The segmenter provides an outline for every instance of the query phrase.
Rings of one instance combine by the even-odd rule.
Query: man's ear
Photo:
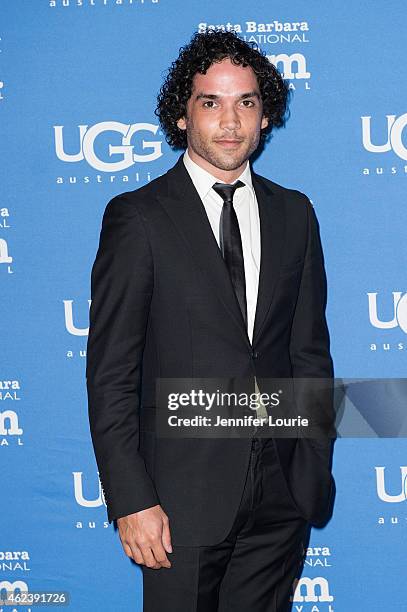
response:
[[[261,129],[263,129],[267,127],[269,123],[269,119],[263,115],[261,125]]]
[[[185,117],[183,117],[177,120],[177,125],[179,129],[184,130],[186,129],[186,122]]]

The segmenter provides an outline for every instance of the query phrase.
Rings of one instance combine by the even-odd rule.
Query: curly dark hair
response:
[[[193,78],[197,72],[204,74],[213,63],[219,62],[228,57],[235,65],[250,66],[256,75],[263,104],[263,115],[269,119],[268,126],[261,131],[262,141],[275,128],[282,127],[288,118],[289,86],[278,70],[267,58],[263,52],[254,47],[254,43],[244,42],[234,31],[218,31],[210,30],[204,33],[195,33],[188,44],[180,49],[179,56],[171,65],[157,98],[157,106],[155,113],[165,134],[166,140],[171,147],[185,149],[187,145],[186,131],[178,128],[177,121],[185,116],[187,103],[191,95]]]

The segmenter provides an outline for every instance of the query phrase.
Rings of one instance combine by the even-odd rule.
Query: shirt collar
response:
[[[212,187],[216,182],[220,182],[219,180],[196,163],[191,158],[186,150],[183,156],[183,161],[188,172],[201,199],[203,200],[208,194]],[[240,180],[252,190],[253,188],[252,183],[252,179],[249,161],[248,160],[245,168],[239,177],[234,182]]]

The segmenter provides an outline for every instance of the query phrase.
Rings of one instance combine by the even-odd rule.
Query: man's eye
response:
[[[242,104],[247,107],[251,107],[254,106],[254,102],[250,100],[244,100],[243,99]]]
[[[215,103],[214,101],[210,100],[205,102],[204,101],[203,106],[209,108],[213,108],[213,107]]]

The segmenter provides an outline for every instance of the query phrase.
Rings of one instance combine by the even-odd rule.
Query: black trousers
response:
[[[309,541],[310,526],[304,518],[300,516],[293,503],[279,465],[272,440],[256,439],[252,443],[251,456],[245,485],[240,505],[232,528],[227,538],[216,546],[188,547],[173,547],[173,553],[169,555],[172,565],[170,569],[163,568],[156,570],[142,566],[143,576],[143,612],[288,612],[293,608],[290,599],[295,587],[294,580],[300,577],[303,567],[304,553]]]

